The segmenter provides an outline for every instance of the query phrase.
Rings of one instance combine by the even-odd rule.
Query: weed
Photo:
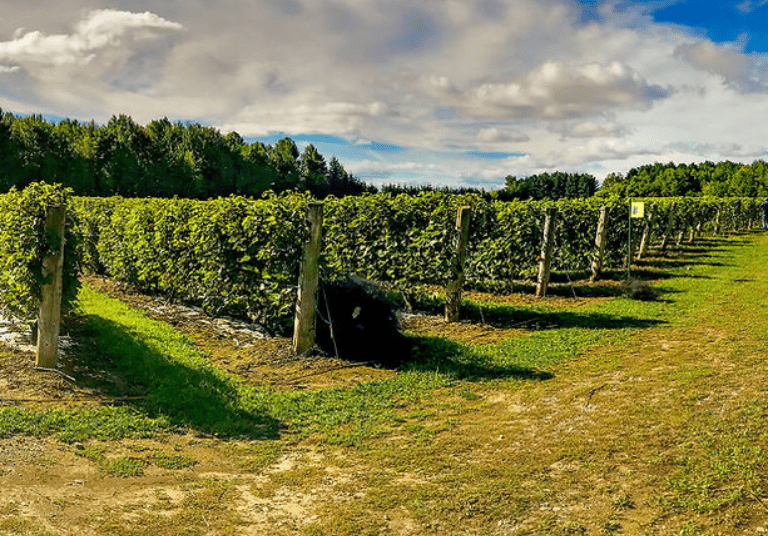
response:
[[[563,527],[562,531],[566,534],[586,534],[587,530],[583,525],[574,522],[570,522]]]
[[[459,396],[466,400],[477,400],[481,398],[480,395],[479,395],[467,388],[467,389],[462,390],[459,392]]]
[[[614,496],[612,500],[612,507],[614,510],[619,511],[634,508],[634,504],[631,498],[628,494],[619,494]]]
[[[602,525],[600,531],[600,535],[608,535],[616,532],[621,528],[621,524],[617,521],[612,519],[607,519]]]
[[[110,476],[124,478],[142,476],[146,463],[142,460],[134,458],[122,456],[120,456],[107,460],[102,466],[104,472]]]
[[[77,445],[80,447],[75,450],[75,454],[78,456],[83,457],[93,462],[98,464],[104,461],[104,457],[105,447],[85,447],[81,445]]]
[[[678,532],[678,536],[693,536],[701,534],[701,529],[696,523],[689,521],[685,521],[681,526]]]
[[[28,519],[18,516],[12,516],[14,517],[0,518],[0,534],[34,536],[49,536],[51,533],[40,527]]]
[[[283,443],[276,441],[262,441],[244,445],[232,444],[226,445],[225,450],[227,456],[235,458],[240,469],[243,471],[251,473],[259,473],[277,461],[283,451],[284,447]]]
[[[192,467],[198,463],[194,458],[183,454],[173,453],[169,453],[162,451],[157,451],[153,457],[152,462],[156,466],[162,468],[174,470],[179,470]]]

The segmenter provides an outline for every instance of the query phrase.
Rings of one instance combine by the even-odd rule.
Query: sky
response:
[[[0,0],[0,107],[7,112],[106,123],[112,115],[127,114],[142,125],[159,118],[197,122],[270,144],[288,135],[302,148],[312,142],[328,160],[334,156],[357,178],[373,184],[471,186],[491,190],[503,186],[505,177],[556,171],[594,174],[598,179],[652,162],[751,161],[768,157],[768,0],[709,1],[705,0],[181,0]]]

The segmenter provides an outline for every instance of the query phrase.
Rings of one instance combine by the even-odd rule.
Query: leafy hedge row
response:
[[[71,191],[36,183],[24,191],[0,196],[0,301],[7,313],[32,319],[38,303],[43,255],[51,245],[42,232],[46,203],[67,203],[70,208],[67,239],[67,299],[74,297],[78,268],[105,274],[145,292],[163,294],[172,299],[199,304],[214,313],[248,317],[277,332],[284,332],[291,326],[302,246],[308,235],[305,215],[310,197],[298,194],[268,195],[259,200],[234,197],[205,201],[171,199],[71,198]],[[382,194],[326,200],[324,211],[324,247],[321,267],[324,277],[331,278],[351,273],[405,287],[419,283],[446,284],[453,251],[456,214],[460,205],[473,207],[466,273],[468,285],[507,284],[513,280],[536,275],[543,222],[548,207],[557,208],[553,270],[578,274],[588,271],[595,253],[594,239],[601,206],[607,206],[609,232],[604,267],[621,267],[627,258],[627,201],[588,199],[530,202],[488,202],[474,194],[458,195],[430,192],[417,196]],[[657,236],[666,230],[674,237],[702,224],[702,231],[740,229],[757,216],[756,202],[751,199],[669,198],[646,200],[646,219],[652,218]],[[640,230],[646,223],[636,219],[633,224]]]
[[[251,319],[280,332],[290,323],[294,303],[294,294],[303,243],[308,235],[305,217],[308,198],[299,194],[280,197],[271,196],[255,202],[244,198],[234,197],[205,201],[168,199],[77,198],[73,206],[81,218],[82,254],[86,268],[103,273],[145,292],[167,295],[172,299],[196,303],[213,313],[226,313]]]
[[[276,331],[287,331],[292,318],[302,245],[308,234],[305,221],[308,196],[290,194],[254,200],[234,197],[209,201],[145,199],[78,199],[73,203],[79,215],[84,265],[142,290],[200,304],[213,312],[247,316]],[[419,196],[374,195],[326,200],[324,211],[324,247],[321,265],[324,276],[331,278],[351,273],[379,281],[406,286],[419,283],[446,284],[452,255],[456,214],[461,205],[473,207],[466,274],[469,285],[505,282],[536,275],[543,222],[546,210],[553,205],[558,210],[553,269],[575,273],[588,271],[594,256],[594,240],[600,208],[608,206],[608,242],[604,266],[620,267],[627,255],[627,201],[590,199],[531,202],[488,202],[475,195],[450,195],[431,191]],[[713,229],[720,211],[720,227],[743,228],[756,211],[752,200],[736,200],[679,198],[646,200],[646,215],[654,214],[655,228],[678,233],[702,223]]]
[[[41,287],[44,283],[43,272],[43,259],[49,252],[56,251],[60,244],[55,236],[45,236],[46,207],[50,205],[66,205],[70,202],[72,191],[58,186],[52,186],[41,183],[33,183],[21,192],[15,189],[0,197],[0,313],[29,321],[37,317],[40,303]],[[74,214],[68,214],[65,233],[64,308],[68,308],[77,293],[80,265],[78,225]]]
[[[488,202],[475,195],[449,195],[433,192],[413,197],[380,195],[327,200],[325,207],[325,263],[332,273],[354,272],[373,279],[396,283],[427,283],[444,284],[449,273],[448,266],[453,253],[454,226],[458,208],[464,204],[472,207],[466,276],[469,285],[532,277],[537,273],[544,219],[548,207],[557,209],[552,270],[576,273],[589,271],[595,254],[594,242],[601,207],[606,206],[608,234],[604,266],[621,266],[627,257],[628,209],[626,200],[615,198],[609,200],[592,198],[555,201]],[[646,199],[646,221],[653,215],[653,228],[658,238],[667,228],[672,236],[703,224],[703,232],[714,231],[719,212],[720,229],[743,229],[756,214],[756,203],[749,199],[689,198]],[[636,219],[633,246],[637,247],[645,222]]]

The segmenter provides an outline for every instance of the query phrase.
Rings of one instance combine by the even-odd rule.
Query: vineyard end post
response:
[[[53,247],[43,259],[43,283],[41,290],[36,357],[36,368],[56,369],[58,365],[58,352],[60,329],[63,286],[64,244],[64,233],[66,217],[66,207],[61,205],[51,205],[47,207],[45,226],[45,240]]]
[[[600,210],[595,240],[595,257],[592,264],[590,282],[596,281],[599,276],[602,267],[605,251],[605,247],[607,235],[607,228],[606,224],[607,216],[607,207],[603,206]]]
[[[462,206],[457,210],[456,233],[456,251],[451,266],[450,280],[446,288],[446,296],[445,317],[446,321],[451,322],[458,321],[460,314],[460,306],[462,289],[465,277],[465,272],[466,252],[469,234],[471,211],[471,207],[467,206]]]
[[[315,344],[315,315],[317,304],[317,294],[319,286],[319,259],[321,251],[323,214],[323,202],[311,202],[308,207],[308,220],[310,227],[310,239],[304,246],[299,279],[299,287],[294,321],[293,350],[296,355],[302,355],[311,349]]]
[[[547,208],[543,233],[537,289],[536,290],[536,297],[545,297],[548,286],[550,277],[551,262],[554,240],[554,227],[557,211],[554,207]]]

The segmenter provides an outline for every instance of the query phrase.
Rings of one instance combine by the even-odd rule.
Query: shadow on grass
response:
[[[546,329],[573,328],[602,329],[648,328],[664,323],[664,321],[598,313],[583,313],[568,311],[545,311],[534,309],[502,305],[478,304],[466,301],[462,306],[462,317],[473,322],[483,323],[498,328],[520,328],[535,331]]]
[[[621,278],[614,279],[609,277],[595,283],[575,282],[571,284],[550,284],[547,289],[546,297],[577,298],[612,298],[627,295],[624,289],[620,282],[626,279],[626,272],[623,272]],[[526,294],[532,296],[536,295],[536,285],[532,283],[527,285],[523,284],[516,285],[515,293]],[[636,277],[632,272],[633,278],[653,281],[653,279],[648,278],[639,270]],[[658,288],[657,292],[659,296],[671,292],[666,289]]]
[[[534,369],[507,364],[497,363],[487,359],[483,359],[475,355],[465,346],[455,342],[438,337],[420,336],[410,337],[412,345],[411,357],[402,365],[406,370],[427,371],[434,371],[453,375],[458,378],[473,381],[495,379],[514,379],[541,381],[552,379],[554,375]]]
[[[719,267],[732,266],[732,265],[716,261],[706,261],[670,259],[669,258],[656,258],[644,259],[639,261],[635,261],[634,265],[643,269],[647,269],[649,267],[660,269],[666,269],[679,268],[689,266],[702,266]]]
[[[95,315],[87,315],[74,329],[82,332],[73,334],[82,344],[78,346],[82,363],[86,364],[83,370],[76,371],[83,377],[81,383],[140,411],[150,417],[164,417],[174,425],[189,428],[202,434],[249,439],[278,439],[282,427],[280,422],[270,416],[243,408],[235,385],[218,376],[211,370],[204,367],[195,368],[170,359],[112,321]]]

